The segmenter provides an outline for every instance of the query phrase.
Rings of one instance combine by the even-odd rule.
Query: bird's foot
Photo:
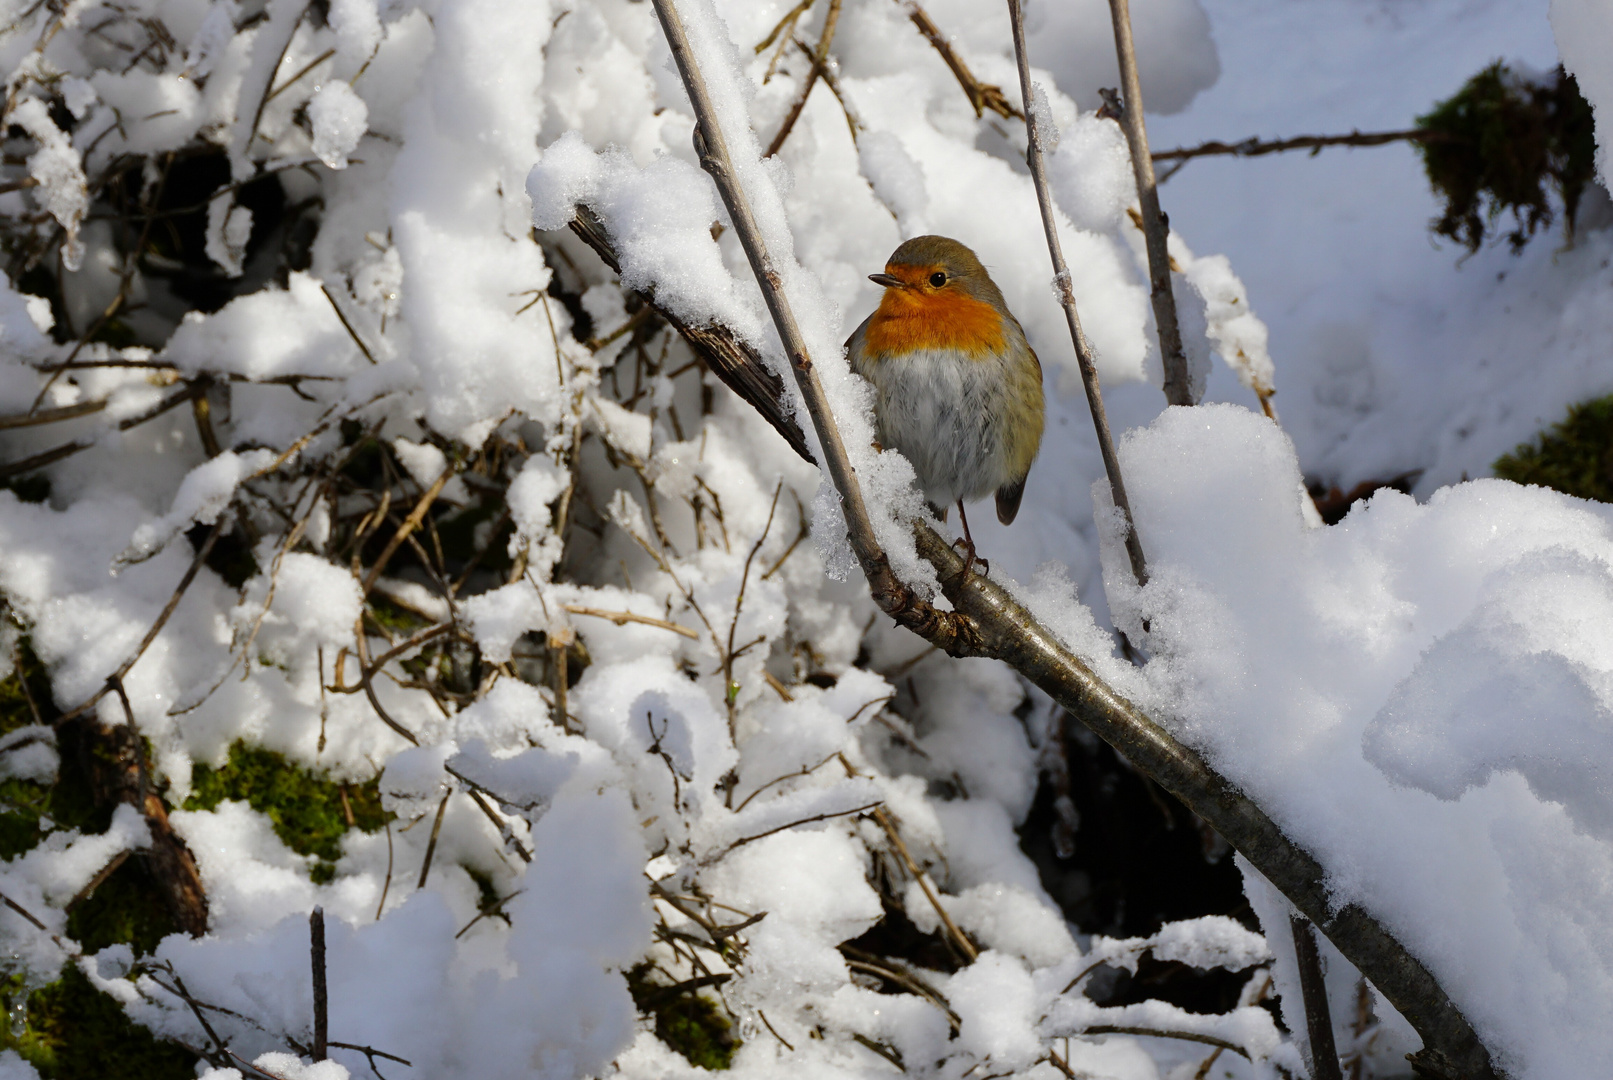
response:
[[[979,567],[981,576],[988,576],[990,567],[989,560],[979,556],[972,542],[964,538],[956,538],[952,546],[959,549],[964,553],[965,559],[961,576],[966,577],[975,566]]]

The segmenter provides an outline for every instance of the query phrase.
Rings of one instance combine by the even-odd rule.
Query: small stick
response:
[[[1135,526],[1103,400],[1093,352],[1081,324],[1071,283],[1071,275],[1063,256],[1046,175],[1042,134],[1034,106],[1023,20],[1022,0],[1008,0],[1009,10],[1028,134],[1027,159],[1038,201],[1059,295],[1077,357],[1093,423],[1115,506],[1123,515],[1127,530],[1125,543],[1135,579],[1141,586],[1149,581],[1145,558]]]
[[[328,1020],[328,998],[326,964],[326,948],[324,916],[322,906],[314,906],[309,918],[310,928],[313,1000],[314,1006],[314,1020],[312,1057],[316,1062],[325,1060],[327,1056]]]
[[[951,70],[963,89],[978,117],[983,116],[983,110],[988,108],[1005,119],[1021,116],[997,86],[980,82],[972,73],[944,35],[916,0],[898,0],[908,11],[911,20]]]
[[[576,605],[568,604],[563,607],[568,613],[605,619],[618,626],[631,622],[651,626],[670,631],[691,639],[698,639],[699,635],[696,631],[671,621],[624,611],[609,611]]]
[[[1242,157],[1253,157],[1304,149],[1315,151],[1332,146],[1350,146],[1371,147],[1402,141],[1440,141],[1450,138],[1447,133],[1418,128],[1393,131],[1364,133],[1356,131],[1340,135],[1306,135],[1283,139],[1261,140],[1252,137],[1235,143],[1213,140],[1194,146],[1154,152],[1150,155],[1154,162],[1175,160],[1185,161],[1204,156],[1228,155]]]
[[[843,0],[831,0],[825,19],[824,28],[812,57],[812,65],[799,95],[786,115],[777,133],[764,154],[768,158],[775,156],[787,139],[805,106],[827,61],[828,51],[833,38]]]
[[[889,817],[881,806],[873,815],[891,840],[903,862],[920,886],[948,932],[950,938],[970,963],[978,958],[978,949],[956,924],[941,903],[939,898],[920,867],[919,868]]]
[[[452,794],[451,788],[443,797],[437,811],[428,843],[417,888],[422,890],[426,885],[447,806]]]
[[[1128,143],[1142,214],[1153,305],[1164,367],[1164,391],[1169,405],[1195,405],[1176,311],[1167,246],[1168,221],[1161,209],[1145,129],[1144,112],[1127,0],[1109,0],[1121,76],[1124,107],[1118,116]]]
[[[1318,945],[1313,927],[1302,915],[1289,916],[1299,974],[1308,1035],[1312,1080],[1342,1080]]]

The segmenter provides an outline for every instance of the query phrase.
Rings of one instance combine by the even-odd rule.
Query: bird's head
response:
[[[948,237],[927,235],[908,239],[891,254],[883,273],[869,275],[869,279],[889,290],[887,299],[898,303],[940,300],[953,296],[981,301],[1000,308],[1004,299],[975,253],[965,245]]]

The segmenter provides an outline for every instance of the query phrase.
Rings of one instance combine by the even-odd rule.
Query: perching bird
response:
[[[995,493],[998,520],[1006,525],[1017,515],[1028,473],[1038,451],[1045,421],[1041,366],[1000,292],[972,250],[957,241],[934,235],[908,239],[891,254],[884,271],[869,278],[886,289],[879,306],[846,341],[852,369],[875,386],[876,437],[883,448],[898,450],[913,465],[921,489],[943,517],[949,504],[958,504],[967,552],[965,575],[976,560],[963,503]]]

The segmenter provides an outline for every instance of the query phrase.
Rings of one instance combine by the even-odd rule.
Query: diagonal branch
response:
[[[1008,663],[1213,826],[1330,938],[1412,1024],[1426,1046],[1415,1063],[1429,1075],[1496,1080],[1488,1053],[1467,1020],[1420,961],[1357,904],[1334,909],[1319,861],[1290,841],[1263,810],[1202,759],[1105,682],[1000,586],[976,574],[964,574],[963,560],[932,528],[915,527],[919,555],[934,566],[953,611],[938,612],[896,577],[876,539],[863,496],[805,342],[737,176],[716,112],[673,0],[653,0],[697,119],[697,152],[716,183],[774,321],[821,444],[824,464],[841,500],[852,548],[868,578],[874,602],[899,622],[954,655],[991,656]]]
[[[1135,526],[1103,400],[1093,352],[1082,328],[1073,291],[1071,275],[1063,256],[1047,180],[1038,111],[1032,104],[1034,92],[1031,82],[1021,0],[1008,0],[1010,16],[1022,96],[1025,103],[1028,140],[1027,160],[1036,193],[1055,276],[1055,283],[1077,357],[1083,383],[1114,505],[1123,514],[1126,525],[1125,545],[1134,576],[1139,586],[1148,582],[1145,558]]]
[[[981,82],[970,70],[948,40],[921,6],[914,0],[898,0],[907,11],[910,19],[947,65],[963,89],[978,117],[983,116],[984,109],[989,109],[1005,119],[1023,116],[1008,100],[999,87]]]

